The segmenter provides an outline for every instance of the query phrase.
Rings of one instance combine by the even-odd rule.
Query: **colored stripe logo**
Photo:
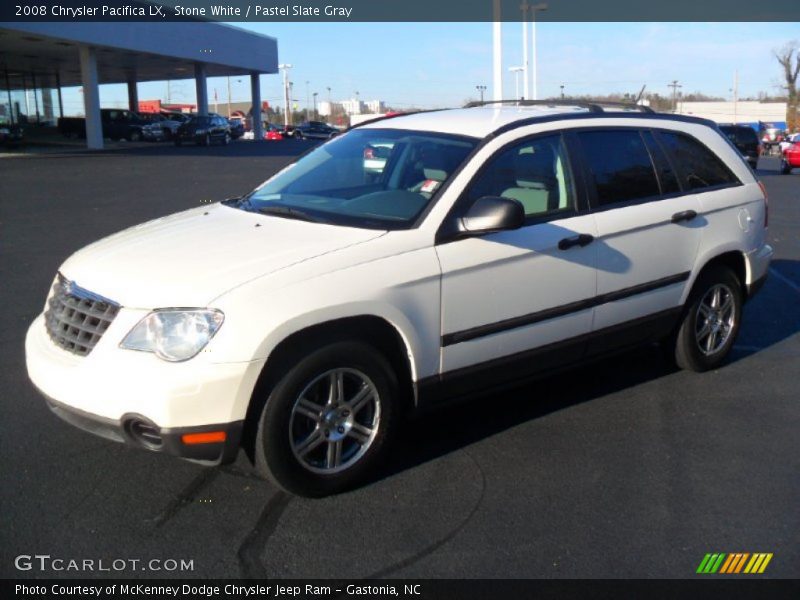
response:
[[[708,553],[704,557],[697,569],[696,573],[701,574],[759,574],[764,573],[773,556],[773,553]]]

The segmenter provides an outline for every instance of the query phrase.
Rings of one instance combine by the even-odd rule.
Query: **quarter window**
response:
[[[469,204],[484,196],[498,196],[518,200],[523,206],[526,216],[533,217],[571,209],[574,205],[574,196],[572,178],[563,141],[560,135],[550,135],[523,142],[503,151],[492,159],[485,170],[470,186],[467,192]]]
[[[717,156],[700,142],[689,136],[674,132],[661,131],[657,134],[672,156],[678,170],[684,189],[693,190],[729,184],[738,183],[738,180]]]
[[[649,153],[638,130],[598,130],[578,133],[590,173],[590,185],[593,181],[596,191],[598,204],[602,206],[638,200],[659,195],[659,185]]]

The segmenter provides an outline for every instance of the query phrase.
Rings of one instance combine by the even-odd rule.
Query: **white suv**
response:
[[[593,104],[488,104],[400,116],[366,123],[316,148],[243,197],[183,212],[123,231],[76,252],[59,270],[44,310],[29,329],[26,344],[28,374],[58,416],[101,436],[211,464],[231,461],[243,447],[259,470],[290,492],[321,496],[353,486],[377,465],[404,414],[451,400],[465,398],[643,343],[664,341],[681,367],[701,371],[717,367],[729,353],[740,325],[743,304],[765,280],[773,250],[766,243],[767,195],[740,154],[710,121]],[[369,148],[391,149],[382,164],[365,164]]]

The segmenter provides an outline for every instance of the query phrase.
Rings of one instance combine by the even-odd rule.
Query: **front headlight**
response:
[[[224,315],[221,311],[213,309],[164,309],[153,311],[142,319],[126,336],[120,345],[121,348],[150,352],[165,360],[173,362],[188,360],[198,354],[208,343],[223,323]]]

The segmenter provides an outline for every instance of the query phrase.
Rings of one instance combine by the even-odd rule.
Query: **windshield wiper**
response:
[[[317,223],[325,223],[326,221],[321,218],[297,209],[283,206],[265,206],[257,208],[257,212],[262,214]]]

